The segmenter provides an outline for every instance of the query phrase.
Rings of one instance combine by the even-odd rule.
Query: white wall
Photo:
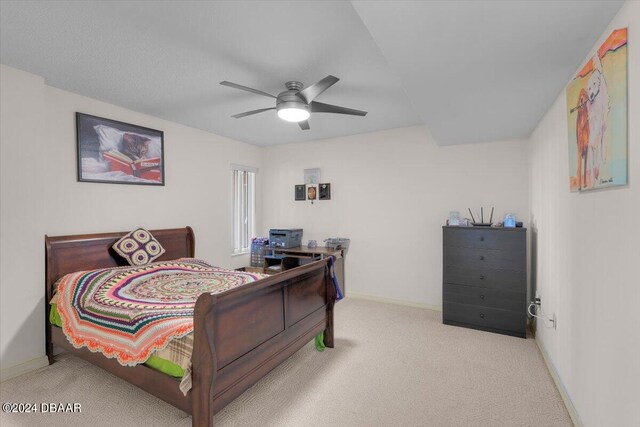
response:
[[[304,241],[338,236],[352,238],[347,260],[347,292],[407,301],[424,305],[442,307],[442,227],[451,210],[459,210],[464,217],[468,206],[478,212],[480,206],[495,207],[494,222],[500,221],[508,211],[521,219],[528,215],[528,178],[527,147],[525,141],[514,141],[454,146],[438,146],[424,126],[418,126],[318,141],[265,148],[264,166],[263,233],[267,234],[269,228],[300,227],[304,229]],[[311,202],[294,201],[294,185],[303,183],[303,168],[321,167],[321,182],[331,182],[332,200]]]
[[[1,174],[0,367],[4,373],[16,366],[44,355],[44,234],[55,235],[127,230],[140,226],[151,228],[193,227],[196,235],[196,255],[218,265],[231,267],[248,264],[248,257],[231,257],[231,163],[244,164],[261,168],[261,148],[131,111],[47,86],[42,78],[2,65],[0,71],[0,142]],[[76,181],[76,154],[75,115],[77,111],[162,130],[165,137],[166,185],[162,187],[89,183],[81,183]],[[258,191],[261,183],[261,169],[258,174]]]
[[[531,167],[530,186],[531,222],[534,228],[533,277],[542,301],[543,312],[550,316],[554,312],[558,317],[557,330],[538,324],[537,338],[551,360],[584,426],[603,426],[636,427],[640,425],[640,321],[638,315],[638,304],[640,300],[640,232],[636,221],[640,216],[640,188],[637,177],[640,172],[640,121],[640,89],[640,2],[626,2],[586,59],[590,58],[614,28],[628,27],[629,186],[582,193],[569,193],[568,143],[565,93],[561,93],[532,135],[529,142]]]

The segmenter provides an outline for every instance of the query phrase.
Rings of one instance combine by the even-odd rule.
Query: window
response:
[[[232,207],[233,235],[233,254],[243,254],[250,252],[251,238],[253,237],[255,224],[255,182],[257,169],[249,167],[236,165],[232,165],[232,193],[233,203]]]

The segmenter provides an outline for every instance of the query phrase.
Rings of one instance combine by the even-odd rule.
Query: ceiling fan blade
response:
[[[226,86],[246,91],[265,96],[273,98],[276,98],[276,96],[267,93],[259,90],[244,86],[234,83],[226,81],[223,81],[219,84]]]
[[[305,121],[298,122],[299,125],[302,130],[310,130],[310,128],[309,124],[307,120],[303,120]]]
[[[359,110],[343,107],[322,103],[313,101],[315,102],[310,102],[311,112],[316,113],[332,113],[352,115],[361,116],[366,116],[368,112]]]
[[[249,111],[242,113],[237,114],[230,117],[236,118],[240,118],[245,117],[251,115],[257,114],[262,112],[270,110],[275,110],[276,108],[274,107],[270,107],[272,108],[266,108]]]
[[[312,101],[318,96],[330,87],[339,81],[339,78],[330,75],[298,92],[298,95],[302,97],[308,104]]]

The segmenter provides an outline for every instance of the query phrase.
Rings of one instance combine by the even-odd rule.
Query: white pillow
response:
[[[162,146],[160,137],[151,137],[147,135],[141,135],[148,138],[149,138],[151,142],[149,144],[147,153],[145,157],[149,159],[159,157],[161,157],[162,153]]]
[[[99,137],[100,147],[100,151],[102,152],[113,151],[111,150],[121,151],[123,135],[125,132],[120,131],[114,128],[103,125],[98,125],[93,127],[94,128]]]
[[[131,132],[126,132],[104,125],[96,125],[94,128],[99,137],[100,145],[100,152],[105,152],[114,150],[122,152],[122,147],[123,135],[126,133],[138,135],[150,140],[147,153],[145,157],[151,159],[149,158],[161,157],[162,151],[161,137],[153,136]]]

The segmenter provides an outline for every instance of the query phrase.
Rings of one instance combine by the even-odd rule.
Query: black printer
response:
[[[269,234],[269,247],[276,248],[291,248],[301,246],[302,241],[303,229],[270,229]]]

